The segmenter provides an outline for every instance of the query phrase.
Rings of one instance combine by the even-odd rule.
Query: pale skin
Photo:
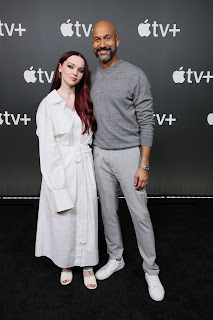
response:
[[[115,56],[107,62],[100,61],[107,58],[110,54],[110,50],[104,50],[104,48],[108,49],[111,48],[112,52],[119,46],[120,40],[116,32],[114,25],[106,21],[100,21],[94,25],[92,34],[93,38],[92,42],[93,44],[93,48],[94,52],[97,52],[100,59],[99,62],[101,68],[106,69],[112,67],[117,64],[121,60],[117,56],[117,54],[113,55]],[[148,171],[143,169],[139,167],[135,173],[134,182],[135,189],[139,191],[146,187],[148,183]],[[142,146],[141,159],[141,165],[149,165],[149,162],[151,147],[147,146]]]
[[[68,59],[64,61],[64,63],[59,65],[59,69],[58,70],[61,74],[61,86],[57,91],[60,96],[65,100],[67,107],[68,107],[73,111],[75,111],[74,100],[75,102],[75,87],[81,80],[83,76],[85,64],[84,59],[78,56],[74,55],[68,58]]]
[[[73,55],[68,58],[63,62],[64,63],[59,65],[59,69],[58,70],[61,74],[61,85],[59,89],[57,91],[60,96],[65,100],[66,104],[67,108],[68,107],[73,111],[75,111],[75,86],[80,82],[83,77],[85,64],[84,59],[79,56]],[[93,276],[94,274],[93,270],[89,271],[83,270],[84,277]],[[63,273],[64,272],[70,272],[71,268],[62,268]],[[95,285],[89,283],[88,287],[95,287]],[[60,215],[68,210],[66,210],[58,212]],[[67,283],[69,281],[64,279],[63,283]]]

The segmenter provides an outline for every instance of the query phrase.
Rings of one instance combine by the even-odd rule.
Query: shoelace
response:
[[[112,260],[108,260],[107,264],[106,265],[108,266],[113,264]]]
[[[159,279],[157,279],[159,278],[155,276],[153,277],[154,276],[150,277],[150,281],[151,285],[156,286],[158,286],[160,283]]]
[[[113,266],[114,262],[114,261],[109,259],[106,265],[106,267],[111,266]]]

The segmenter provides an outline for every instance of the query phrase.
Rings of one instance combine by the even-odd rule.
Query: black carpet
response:
[[[124,254],[126,266],[107,280],[98,282],[98,290],[87,290],[83,284],[82,270],[74,267],[74,279],[70,285],[63,286],[59,283],[60,271],[48,258],[34,258],[34,250],[37,216],[37,202],[6,203],[2,200],[0,204],[1,219],[0,234],[0,291],[1,295],[0,320],[31,320],[74,320],[101,319],[118,320],[123,319],[146,320],[208,320],[213,319],[212,304],[213,266],[213,246],[212,229],[213,215],[212,204],[199,203],[173,204],[169,202],[155,203],[150,202],[149,209],[155,233],[157,254],[157,262],[161,268],[160,277],[166,291],[165,299],[161,302],[155,302],[149,297],[147,286],[141,266],[142,262],[138,250],[132,223],[124,200],[121,199],[119,212],[125,249]],[[100,218],[99,239],[100,262],[96,269],[107,262],[107,256],[102,223]]]

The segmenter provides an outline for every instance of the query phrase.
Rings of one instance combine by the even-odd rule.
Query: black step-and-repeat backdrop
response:
[[[77,50],[84,54],[88,61],[90,68],[96,66],[98,62],[92,50],[91,35],[93,25],[100,20],[107,20],[115,25],[121,41],[117,56],[142,68],[148,76],[152,86],[156,124],[154,142],[151,157],[150,181],[148,191],[149,195],[213,195],[213,98],[213,44],[212,40],[213,28],[212,14],[213,10],[213,2],[209,0],[165,0],[97,1],[89,0],[74,1],[62,0],[12,1],[8,0],[1,4],[0,19],[0,43],[1,61],[0,86],[1,90],[0,101],[0,143],[1,147],[0,164],[0,196],[35,196],[39,195],[41,177],[40,173],[38,151],[38,142],[35,133],[35,113],[40,102],[49,91],[56,64],[61,54],[69,50]]]

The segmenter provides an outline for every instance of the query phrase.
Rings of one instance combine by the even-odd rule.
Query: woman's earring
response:
[[[59,72],[59,76],[58,74],[59,80],[61,77],[61,72]]]

